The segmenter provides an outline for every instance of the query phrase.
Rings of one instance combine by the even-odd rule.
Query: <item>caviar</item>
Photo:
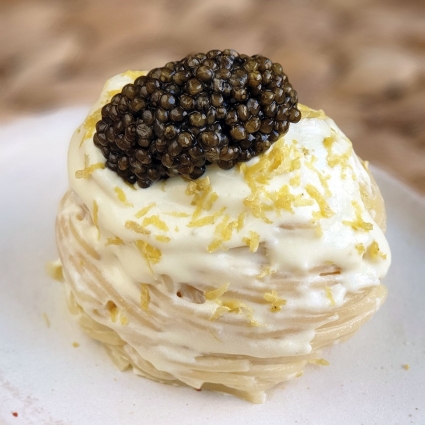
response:
[[[133,84],[128,84],[101,109],[102,120],[97,121],[94,142],[101,150],[106,160],[106,166],[131,184],[137,183],[141,188],[146,188],[156,181],[177,175],[181,175],[197,180],[205,171],[207,165],[215,163],[222,169],[229,169],[239,162],[247,161],[267,150],[288,128],[290,122],[299,122],[301,114],[297,107],[297,94],[289,82],[280,65],[261,55],[247,56],[228,49],[223,51],[215,50],[188,56],[180,61],[166,63],[164,67],[151,70],[147,75],[137,78]]]

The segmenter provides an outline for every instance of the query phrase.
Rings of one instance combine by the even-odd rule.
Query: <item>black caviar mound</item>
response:
[[[222,51],[215,50],[188,56],[180,61],[166,63],[164,67],[151,70],[147,75],[137,78],[133,84],[128,84],[102,108],[102,119],[97,122],[94,142],[101,150],[106,160],[106,166],[131,184],[137,183],[141,188],[147,188],[155,181],[177,175],[197,179],[204,173],[207,165],[215,163],[222,169],[229,169],[239,162],[244,162],[265,151],[288,129],[290,122],[299,122],[301,114],[297,107],[297,93],[292,87],[280,64],[260,55],[249,56],[240,54],[233,50],[227,49]]]

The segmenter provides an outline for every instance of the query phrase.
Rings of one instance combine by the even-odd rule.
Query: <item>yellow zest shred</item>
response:
[[[214,321],[221,317],[224,313],[228,312],[230,309],[229,307],[220,305],[221,306],[218,306],[209,320]]]
[[[318,365],[323,366],[329,366],[330,362],[325,359],[321,358],[319,359],[313,359],[309,360],[309,363]]]
[[[270,211],[273,209],[272,206],[266,204],[260,201],[260,193],[254,193],[246,198],[243,202],[244,206],[248,208],[255,217],[260,218],[267,223],[271,224],[272,220],[265,215],[265,211]]]
[[[101,118],[101,108],[99,108],[86,118],[86,119],[83,124],[83,127],[85,131],[85,135],[82,140],[80,144],[80,148],[81,147],[85,140],[89,139],[90,138],[94,135],[96,124]]]
[[[206,198],[203,208],[204,210],[209,211],[212,207],[214,203],[218,198],[218,196],[216,192],[212,192],[208,198],[207,200]]]
[[[75,177],[78,179],[82,179],[83,178],[87,179],[93,172],[99,169],[104,169],[106,164],[102,163],[96,163],[91,165],[90,165],[81,170],[77,170],[75,173]]]
[[[215,300],[221,297],[227,291],[230,284],[231,283],[226,283],[216,289],[206,292],[204,295],[207,300]]]
[[[274,274],[278,271],[274,269],[273,269],[269,266],[268,266],[264,268],[263,269],[260,274],[259,273],[256,277],[260,279],[264,277],[269,275]]]
[[[329,286],[326,285],[325,288],[325,294],[327,298],[330,302],[331,306],[335,306],[336,303],[331,290]]]
[[[403,368],[406,370],[409,370],[410,368],[409,364],[403,364]]]
[[[276,312],[280,311],[283,305],[286,305],[286,300],[278,297],[277,291],[273,290],[270,292],[266,292],[264,295],[264,300],[271,304],[270,309],[271,312]]]
[[[263,324],[259,322],[253,318],[253,314],[249,312],[246,312],[246,316],[249,321],[249,326],[254,327],[266,327],[267,325],[268,324]]]
[[[155,239],[161,242],[167,243],[171,241],[170,237],[164,236],[166,235],[155,235]]]
[[[215,233],[215,237],[211,244],[207,248],[208,252],[212,252],[219,248],[226,249],[222,247],[223,242],[229,241],[231,239],[233,231],[237,226],[237,221],[230,221],[230,215],[226,214],[223,218],[221,222],[216,226]]]
[[[190,180],[188,184],[185,192],[187,195],[191,195],[202,192],[207,191],[209,191],[211,188],[209,177],[205,177],[197,180]]]
[[[374,240],[370,245],[367,250],[367,253],[371,258],[376,260],[377,259],[380,257],[380,258],[385,259],[387,258],[387,255],[383,253],[382,252],[379,247],[379,244]]]
[[[190,215],[190,214],[183,212],[166,212],[165,215],[168,215],[173,216],[179,218],[189,217]]]
[[[246,215],[247,214],[246,211],[244,211],[240,213],[237,220],[237,226],[236,228],[238,232],[243,229],[245,221]]]
[[[124,243],[122,239],[116,236],[116,237],[111,238],[107,238],[107,243],[106,241],[105,246],[114,245],[123,245]]]
[[[158,263],[161,259],[162,253],[159,249],[142,240],[136,240],[135,243],[137,247],[149,265]]]
[[[304,204],[300,196],[296,196],[290,193],[289,186],[285,185],[275,192],[267,192],[264,186],[274,177],[286,173],[293,173],[300,169],[303,153],[297,141],[293,140],[291,144],[281,138],[265,153],[261,156],[257,163],[250,165],[244,163],[238,167],[251,191],[251,193],[244,201],[244,205],[254,216],[263,220],[267,223],[273,223],[267,216],[265,212],[274,210],[278,213],[282,210],[293,212],[293,203],[298,202],[300,206]],[[298,186],[300,183],[300,173],[297,171],[297,175],[292,177],[290,181],[290,186]],[[267,199],[263,200],[263,193]]]
[[[123,190],[117,186],[114,189],[115,192],[120,202],[121,202],[127,206],[131,206],[132,208],[133,204],[129,202],[128,202],[127,198]]]
[[[306,206],[310,206],[314,205],[314,201],[311,199],[309,199],[305,198],[303,194],[298,194],[300,195],[295,195],[293,202],[293,206],[298,207]]]
[[[358,230],[369,231],[373,229],[373,224],[368,222],[365,222],[362,218],[362,211],[360,206],[357,201],[353,201],[351,202],[355,210],[355,213],[356,217],[354,221],[347,221],[345,220],[341,222],[345,225],[350,226],[355,230]]]
[[[326,115],[323,110],[316,110],[312,109],[307,106],[306,106],[299,103],[297,107],[300,111],[303,118],[314,118],[325,119]]]
[[[216,217],[215,215],[209,215],[211,216],[206,216],[199,219],[193,220],[186,226],[190,227],[202,227],[207,225],[214,224]]]
[[[124,181],[124,182],[127,186],[128,187],[133,190],[137,190],[138,189],[134,186],[135,185],[128,182],[129,181]]]
[[[189,196],[194,195],[190,204],[196,206],[192,215],[192,220],[188,227],[199,227],[213,223],[214,219],[210,218],[206,218],[205,220],[196,221],[201,216],[202,212],[211,210],[214,203],[218,198],[217,192],[212,192],[212,187],[210,183],[209,176],[195,181],[189,181],[185,193]],[[223,207],[220,211],[224,210]]]
[[[292,206],[292,205],[296,198],[293,194],[290,193],[289,185],[283,185],[278,191],[270,193],[268,192],[266,193],[267,197],[273,201],[274,207],[278,210],[285,210],[290,212],[294,212]]]
[[[130,229],[138,233],[146,235],[150,235],[151,232],[147,229],[146,229],[135,221],[126,221],[125,226],[126,229]]]
[[[224,210],[225,211],[226,207],[222,207],[220,210],[213,214],[209,216],[207,216],[197,219],[192,219],[192,221],[188,223],[187,227],[202,227],[207,225],[214,224],[216,219],[223,214]]]
[[[136,218],[140,218],[148,213],[150,209],[157,205],[156,204],[155,202],[153,203],[152,203],[138,211],[135,215]]]
[[[297,175],[293,177],[289,180],[289,184],[293,187],[297,187],[300,186],[300,182],[301,180],[299,172]]]
[[[250,231],[250,237],[245,237],[243,238],[243,242],[248,246],[251,252],[255,252],[257,251],[259,246],[260,236],[257,232],[253,231]]]
[[[325,197],[328,198],[332,196],[332,194],[329,188],[328,181],[331,178],[330,175],[324,176],[314,165],[314,164],[317,160],[318,159],[314,156],[313,156],[310,161],[306,161],[305,163],[308,168],[309,168],[314,172],[315,172],[318,177],[321,184],[325,191]]]
[[[228,313],[243,314],[248,320],[250,326],[264,326],[253,319],[253,309],[244,303],[238,300],[231,299],[223,300],[221,298],[227,291],[229,287],[230,283],[226,283],[217,288],[207,292],[204,295],[206,299],[211,301],[215,301],[218,305],[210,319],[212,321],[219,319],[223,314]]]
[[[154,226],[161,230],[166,231],[170,230],[169,229],[166,223],[162,220],[156,215],[153,215],[149,217],[145,217],[143,221],[143,226],[153,225]]]
[[[360,243],[358,244],[356,244],[355,247],[359,254],[359,255],[363,255],[366,251],[366,249],[364,245],[365,244]]]
[[[72,344],[74,348],[77,348],[81,345],[77,342],[73,342],[73,344]]]
[[[141,284],[141,307],[144,311],[148,311],[150,300],[150,295],[149,291],[148,284]]]
[[[246,311],[252,314],[252,309],[245,304],[240,301],[236,300],[224,300],[216,309],[214,313],[210,318],[211,321],[214,321],[221,317],[223,314],[228,313],[240,314]]]
[[[53,279],[57,281],[62,282],[64,281],[63,270],[61,261],[59,259],[55,261],[50,261],[45,264],[45,270],[48,275],[49,276]]]
[[[100,230],[98,224],[98,205],[96,201],[94,199],[93,201],[93,222],[98,232],[98,239],[100,239]]]
[[[308,194],[316,201],[319,206],[320,210],[320,217],[328,218],[334,215],[335,214],[330,208],[327,203],[325,199],[320,193],[313,185],[309,184],[305,186],[305,188]]]
[[[338,155],[332,151],[333,144],[336,140],[335,137],[335,133],[333,135],[324,139],[323,143],[328,152],[327,159],[328,165],[333,168],[337,165],[341,165],[341,178],[345,179],[346,176],[344,171],[348,168],[352,169],[351,165],[348,162],[352,154],[353,149],[351,143],[347,138],[347,140],[350,144],[349,149],[343,154]]]
[[[321,225],[320,224],[316,224],[315,227],[314,226],[316,236],[320,238],[323,236],[323,229]]]

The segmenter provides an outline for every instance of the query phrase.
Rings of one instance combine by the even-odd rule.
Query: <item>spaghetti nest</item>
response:
[[[281,291],[259,289],[244,295],[233,291],[230,283],[206,292],[194,286],[174,281],[167,275],[158,276],[155,286],[135,282],[120,260],[116,262],[115,274],[105,272],[104,264],[115,257],[114,246],[125,243],[121,240],[109,240],[110,258],[105,257],[104,246],[99,250],[98,229],[88,209],[74,192],[68,191],[61,203],[57,221],[57,240],[64,273],[68,302],[71,313],[76,316],[80,325],[90,336],[103,344],[116,365],[122,370],[131,367],[135,373],[159,382],[184,385],[232,394],[255,403],[262,403],[265,399],[265,392],[278,384],[302,375],[305,365],[310,362],[324,364],[320,359],[320,349],[351,337],[374,313],[386,298],[386,288],[382,285],[371,286],[355,293],[346,293],[342,305],[336,305],[331,289],[340,280],[340,271],[327,265],[309,271],[309,279],[298,278],[283,271],[277,271],[269,276],[268,286],[285,289],[283,298]],[[300,308],[281,318],[279,313],[291,295],[296,293],[300,285],[310,285],[312,290],[323,290],[329,297],[329,308],[324,311],[310,311]],[[259,323],[256,319],[255,308],[266,305],[272,313],[275,308],[275,323]],[[385,215],[381,198],[377,196],[368,203],[376,212],[376,222],[384,227]],[[171,321],[182,332],[171,335],[168,331]],[[308,341],[309,350],[304,350],[299,342]],[[123,283],[118,290],[117,278]],[[267,347],[262,352],[255,347]],[[299,348],[288,349],[291,344]]]

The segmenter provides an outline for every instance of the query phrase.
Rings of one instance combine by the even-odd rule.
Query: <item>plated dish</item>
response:
[[[394,252],[394,269],[385,282],[389,289],[389,298],[373,321],[366,325],[364,331],[342,346],[326,351],[322,356],[331,364],[327,367],[311,364],[309,374],[282,390],[276,389],[265,406],[251,409],[244,402],[204,392],[194,394],[193,390],[169,388],[149,381],[143,381],[128,373],[116,373],[97,345],[75,329],[66,312],[61,287],[47,279],[40,265],[54,256],[52,221],[56,202],[66,187],[66,177],[63,172],[67,140],[72,129],[82,118],[86,110],[68,110],[2,128],[1,136],[5,154],[1,159],[1,192],[8,205],[2,212],[4,222],[8,223],[3,232],[1,271],[1,285],[6,307],[1,313],[0,328],[2,342],[0,361],[1,393],[6,402],[0,408],[0,418],[7,423],[13,423],[12,411],[29,421],[60,419],[66,423],[84,423],[94,419],[94,410],[76,409],[92,393],[103,394],[97,400],[97,413],[104,416],[104,423],[112,423],[126,418],[126,423],[135,423],[143,416],[148,424],[162,418],[165,423],[173,423],[176,417],[188,418],[187,423],[199,422],[197,412],[202,411],[203,417],[226,423],[260,423],[266,411],[271,420],[277,422],[284,412],[288,420],[313,419],[320,425],[336,415],[348,424],[365,421],[373,415],[376,423],[388,423],[388,418],[398,417],[400,422],[410,416],[419,423],[424,414],[421,408],[420,396],[423,386],[425,372],[421,363],[424,347],[420,324],[425,322],[419,299],[423,293],[420,277],[423,272],[424,202],[396,181],[378,170],[375,174],[386,201],[388,216],[388,236]],[[32,125],[34,138],[31,142],[19,137],[19,127]],[[17,156],[24,172],[17,178],[11,165]],[[351,413],[353,397],[363,409],[356,409],[355,421]],[[50,246],[45,240],[50,231]],[[321,366],[320,374],[314,371]],[[408,371],[402,365],[410,365]]]

